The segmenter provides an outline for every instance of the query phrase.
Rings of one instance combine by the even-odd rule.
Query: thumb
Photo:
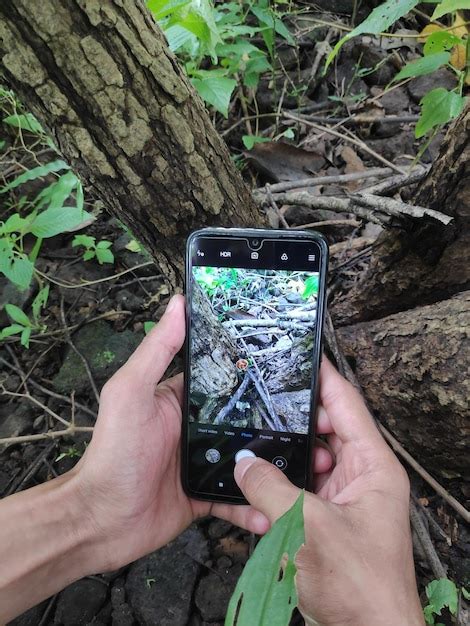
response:
[[[300,489],[294,486],[281,471],[272,464],[260,458],[245,458],[236,463],[234,474],[237,484],[250,504],[267,517],[272,524],[293,505],[299,495]]]

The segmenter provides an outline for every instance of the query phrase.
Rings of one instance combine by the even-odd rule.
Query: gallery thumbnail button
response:
[[[211,448],[206,451],[205,456],[206,460],[211,463],[216,463],[220,460],[221,456],[219,451],[215,449]]]
[[[282,470],[284,470],[287,466],[287,460],[282,456],[277,456],[272,459],[272,463],[277,467]]]

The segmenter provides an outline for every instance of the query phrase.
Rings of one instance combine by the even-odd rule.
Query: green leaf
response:
[[[76,229],[81,225],[85,226],[89,221],[94,219],[93,215],[75,207],[61,207],[59,208],[50,208],[45,210],[36,217],[30,227],[31,232],[38,237],[45,238],[51,237],[61,233]]]
[[[0,193],[4,193],[19,186],[24,183],[33,180],[43,177],[51,173],[71,168],[62,160],[56,160],[47,164],[39,166],[25,172],[3,187],[0,191]]]
[[[435,71],[448,62],[450,58],[450,52],[445,51],[427,55],[406,64],[402,69],[394,78],[392,82],[411,77],[416,77],[431,73]]]
[[[211,105],[226,118],[228,117],[228,108],[230,101],[231,95],[237,84],[235,80],[220,76],[209,76],[213,72],[208,71],[202,72],[197,73],[203,76],[202,78],[193,78],[191,81],[201,97],[207,103]]]
[[[318,294],[319,283],[319,279],[318,275],[313,275],[308,277],[305,281],[304,290],[302,294],[302,298],[306,300],[310,297]]]
[[[245,147],[249,150],[251,150],[255,144],[266,142],[270,142],[271,140],[270,138],[253,135],[243,135],[242,137],[242,141]]]
[[[128,250],[132,252],[137,253],[141,252],[142,250],[140,243],[136,240],[135,239],[131,239],[131,241],[124,247]]]
[[[36,296],[33,301],[31,306],[34,320],[37,322],[40,316],[41,309],[46,305],[48,299],[49,293],[49,285],[47,285],[41,289]]]
[[[20,338],[21,345],[22,345],[27,348],[29,348],[29,342],[32,330],[31,328],[25,328],[21,334],[21,340]]]
[[[434,580],[425,587],[426,594],[429,602],[425,609],[428,614],[431,612],[437,615],[441,615],[442,609],[448,607],[451,614],[455,615],[457,610],[458,602],[458,591],[454,582],[446,578],[439,578],[441,579]]]
[[[461,591],[463,596],[466,600],[470,600],[470,592],[464,587],[462,587]]]
[[[90,249],[92,250],[86,250],[83,255],[83,260],[86,261],[93,259],[96,255],[95,249]]]
[[[20,256],[13,259],[11,263],[2,264],[1,270],[9,280],[15,284],[20,290],[26,289],[30,283],[33,275],[34,265],[26,256]]]
[[[428,55],[452,49],[455,45],[464,43],[464,41],[459,37],[447,31],[436,31],[427,37],[423,50],[424,55]]]
[[[430,91],[425,95],[421,101],[421,113],[415,129],[415,134],[416,138],[420,138],[436,126],[443,125],[458,116],[463,109],[467,99],[454,92],[450,92],[441,87]]]
[[[469,0],[444,0],[439,4],[437,5],[432,15],[431,20],[435,20],[450,12],[454,12],[461,9],[470,9],[470,4]]]
[[[111,247],[112,246],[112,242],[111,241],[103,240],[96,245],[97,249],[107,249]]]
[[[83,188],[82,184],[80,180],[77,181],[76,190],[76,205],[78,209],[82,210],[84,207],[84,197]]]
[[[65,201],[68,199],[72,192],[80,182],[76,175],[71,171],[70,171],[60,177],[56,182],[49,186],[48,193],[41,194],[35,199],[35,204],[40,196],[42,200],[46,200],[46,202],[41,202],[38,207],[48,203],[48,209],[54,209],[63,207]],[[80,207],[76,207],[80,210]]]
[[[86,248],[94,248],[96,239],[94,237],[87,235],[76,235],[73,240],[72,243],[72,247],[80,246],[84,246]]]
[[[22,326],[27,327],[31,326],[31,323],[27,315],[17,306],[13,304],[5,304],[5,309],[10,318],[15,322],[22,325]]]
[[[147,0],[147,6],[154,16],[155,20],[159,21],[160,20],[172,14],[182,8],[190,4],[190,0]]]
[[[254,625],[287,626],[293,611],[298,602],[295,580],[296,568],[294,561],[296,554],[305,540],[303,512],[304,492],[302,491],[292,508],[274,523],[271,529],[259,542],[253,555],[247,563],[230,601],[224,626],[237,626]]]
[[[4,328],[0,331],[0,339],[2,339],[6,338],[15,334],[21,333],[25,330],[24,326],[18,324],[14,324]]]
[[[27,220],[23,218],[17,213],[10,216],[4,224],[0,225],[0,235],[16,232],[21,232],[27,223]]]
[[[144,323],[144,332],[146,335],[156,326],[156,322],[152,321],[147,321],[145,322]]]
[[[45,133],[41,125],[32,113],[27,113],[25,114],[15,114],[7,117],[3,119],[3,122],[11,126],[20,128],[34,134],[38,135]]]
[[[346,35],[337,43],[332,51],[328,56],[325,66],[326,70],[344,43],[355,36],[362,34],[377,34],[386,30],[400,18],[404,16],[416,6],[420,0],[388,0],[376,7],[363,22]]]
[[[107,249],[99,248],[97,245],[96,252],[96,256],[100,264],[107,263],[114,263],[114,256],[111,250]]]

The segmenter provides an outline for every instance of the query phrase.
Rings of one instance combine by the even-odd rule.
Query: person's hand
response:
[[[379,433],[359,393],[324,359],[321,367],[320,386],[321,405],[319,410],[318,433],[328,434],[328,442],[336,457],[335,468],[316,477],[316,494],[305,493],[304,510],[306,542],[297,555],[299,606],[308,625],[376,625],[404,626],[424,624],[416,586],[409,521],[409,482],[406,473]],[[248,501],[273,523],[295,502],[299,493],[280,470],[260,459],[242,459],[235,467],[235,478]]]
[[[227,520],[253,532],[263,534],[270,526],[265,515],[246,505],[213,504],[188,498],[182,488],[180,478],[180,447],[183,382],[182,375],[158,383],[183,343],[185,334],[184,301],[183,296],[174,296],[159,324],[151,331],[127,362],[106,384],[101,393],[99,414],[91,443],[74,471],[83,502],[87,508],[89,521],[95,528],[94,539],[96,559],[94,568],[115,569],[165,544],[174,538],[196,519],[210,514]],[[319,450],[316,465],[319,472],[331,467],[331,456],[324,450]]]

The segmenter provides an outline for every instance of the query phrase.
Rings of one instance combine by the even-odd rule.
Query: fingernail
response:
[[[176,295],[174,295],[170,300],[165,311],[165,315],[166,313],[170,313],[175,309],[177,302],[178,299]]]
[[[242,481],[245,474],[248,469],[251,465],[257,461],[257,458],[253,457],[244,457],[236,462],[236,478],[238,478],[238,481]]]

